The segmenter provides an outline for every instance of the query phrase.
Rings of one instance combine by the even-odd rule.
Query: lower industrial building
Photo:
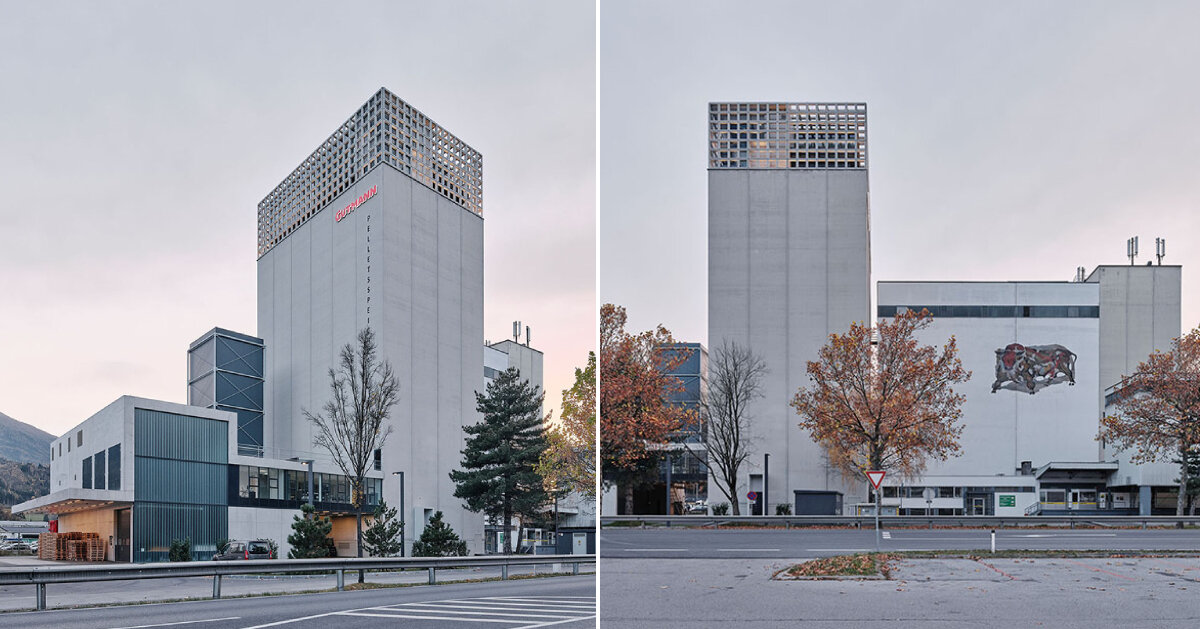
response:
[[[293,517],[308,499],[308,468],[303,462],[246,456],[237,453],[237,415],[231,412],[124,395],[52,443],[51,493],[15,506],[14,512],[55,515],[57,533],[96,533],[105,544],[106,560],[122,562],[166,561],[172,540],[190,539],[194,559],[210,559],[220,539],[273,539],[279,546],[281,556],[286,556]],[[332,535],[339,557],[356,555],[354,510],[350,503],[350,480],[327,465],[313,465],[313,502],[319,513],[330,516],[334,524]],[[364,510],[373,510],[380,497],[382,472],[369,473]]]

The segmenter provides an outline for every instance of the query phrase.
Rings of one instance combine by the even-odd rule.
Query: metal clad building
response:
[[[726,340],[749,346],[764,359],[768,370],[763,382],[764,397],[751,408],[756,427],[755,448],[749,462],[749,487],[739,488],[738,495],[744,497],[748,488],[761,491],[763,453],[771,454],[769,502],[791,503],[793,489],[842,490],[840,475],[826,467],[820,448],[796,428],[797,420],[788,402],[806,380],[805,363],[814,359],[830,333],[845,331],[853,321],[870,322],[870,237],[866,104],[856,103],[772,103],[713,103],[709,104],[708,243],[709,349],[714,352]]]
[[[328,369],[334,365],[341,347],[354,341],[358,331],[368,326],[375,330],[381,357],[391,362],[400,383],[400,399],[390,418],[394,431],[383,448],[384,495],[392,503],[399,494],[397,471],[405,471],[407,539],[410,543],[435,510],[444,511],[446,520],[477,553],[481,549],[482,516],[466,512],[454,495],[448,472],[459,464],[464,443],[463,426],[478,423],[474,397],[483,361],[483,229],[480,154],[386,90],[381,89],[259,205],[258,331],[266,346],[265,442],[268,456],[287,458],[312,451],[313,430],[301,413],[321,408],[329,395]]]

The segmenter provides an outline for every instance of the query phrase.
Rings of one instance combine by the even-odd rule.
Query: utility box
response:
[[[817,490],[794,490],[794,515],[842,515],[843,497],[842,492]]]

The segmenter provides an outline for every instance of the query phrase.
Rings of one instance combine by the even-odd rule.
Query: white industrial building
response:
[[[975,375],[958,389],[965,395],[961,457],[931,463],[920,478],[886,478],[882,501],[886,511],[999,514],[1097,510],[1148,513],[1165,506],[1176,474],[1171,464],[1129,465],[1127,454],[1111,451],[1097,439],[1107,393],[1154,350],[1165,350],[1180,333],[1181,270],[1173,266],[1103,266],[1070,282],[883,282],[878,285],[877,312],[870,311],[870,225],[866,105],[859,103],[717,102],[708,106],[708,346],[731,342],[751,348],[766,364],[761,398],[747,409],[754,418],[751,451],[737,495],[758,494],[757,502],[743,498],[745,513],[773,513],[774,504],[819,505],[820,511],[860,512],[869,498],[866,481],[845,479],[798,423],[789,401],[809,380],[805,368],[832,334],[846,332],[852,323],[894,316],[900,309],[929,309],[935,320],[920,339],[938,345],[954,334],[964,366]],[[1037,360],[1043,373],[1030,378],[996,366],[1019,357]]]

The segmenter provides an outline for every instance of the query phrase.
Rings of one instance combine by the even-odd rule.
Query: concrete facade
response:
[[[771,454],[769,501],[790,503],[792,489],[830,489],[852,493],[856,488],[844,486],[840,474],[826,467],[821,449],[796,428],[796,417],[788,402],[807,380],[806,361],[813,360],[831,333],[845,332],[852,322],[870,322],[869,188],[866,169],[822,170],[760,169],[709,170],[709,348],[713,351],[726,341],[749,347],[765,361],[768,372],[763,379],[763,397],[751,407],[756,429],[747,473],[761,476],[763,453]],[[744,498],[746,487],[736,493]]]
[[[330,394],[328,369],[335,365],[340,349],[368,326],[375,331],[381,359],[391,362],[400,385],[399,401],[388,418],[393,431],[382,448],[385,499],[395,504],[400,492],[396,472],[405,471],[406,539],[410,545],[434,511],[443,511],[447,523],[478,553],[482,548],[482,516],[464,510],[448,474],[459,465],[465,441],[462,427],[479,422],[474,403],[483,364],[483,218],[477,214],[384,161],[373,166],[270,247],[258,260],[258,334],[266,344],[265,455],[271,457],[312,456],[314,428],[303,418],[303,410],[319,410]]]
[[[931,325],[917,335],[920,343],[941,347],[953,335],[964,367],[973,373],[969,381],[954,388],[967,397],[962,408],[961,455],[943,462],[929,462],[926,475],[1013,475],[1025,460],[1037,467],[1050,461],[1099,461],[1099,445],[1095,438],[1099,428],[1099,346],[1100,318],[1096,316],[935,316]],[[895,307],[1000,306],[1024,315],[1023,307],[1053,306],[1084,307],[1073,312],[1093,315],[1099,302],[1099,287],[1094,284],[1057,282],[880,282],[877,289],[881,317]],[[1076,354],[1074,386],[1064,382],[1041,388],[1035,394],[1004,388],[992,393],[998,350],[1014,342],[1025,346],[1059,344]]]

